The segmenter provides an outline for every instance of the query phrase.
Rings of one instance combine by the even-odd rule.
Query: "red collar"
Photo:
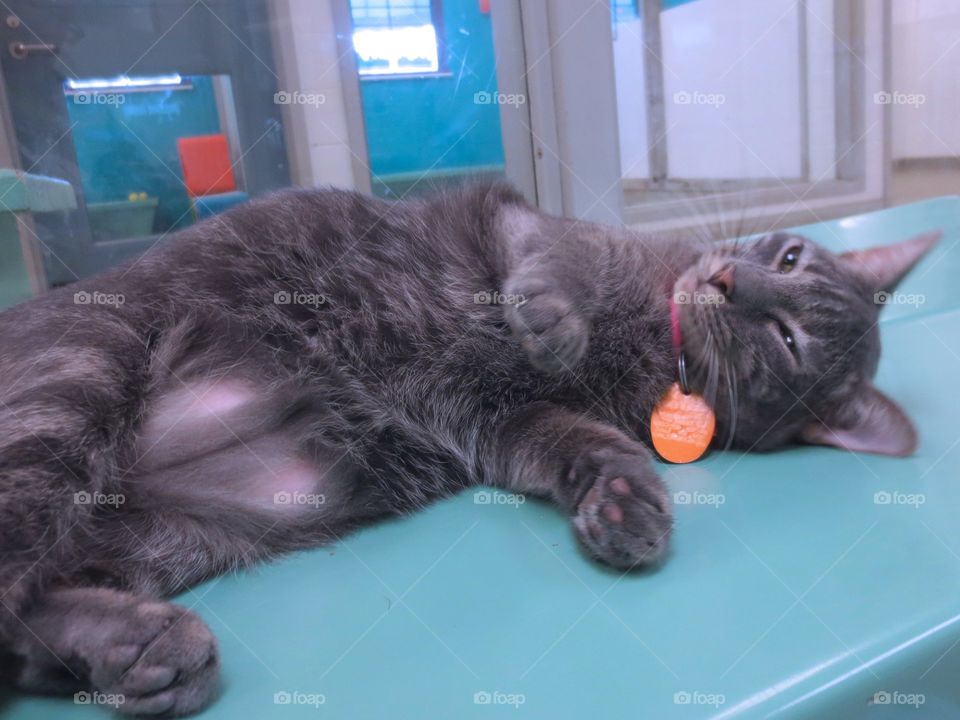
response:
[[[683,347],[681,326],[680,323],[679,310],[673,298],[668,296],[672,342],[674,353],[677,357],[682,353]]]

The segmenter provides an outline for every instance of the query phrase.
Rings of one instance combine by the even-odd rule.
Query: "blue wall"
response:
[[[72,133],[87,203],[126,199],[130,192],[145,192],[159,200],[154,228],[155,233],[192,223],[188,197],[183,184],[176,144],[179,137],[221,132],[212,82],[209,77],[192,76],[193,89],[125,93],[123,104],[77,104],[70,95],[66,97],[70,121],[75,124]]]
[[[490,15],[480,13],[478,0],[444,0],[442,5],[445,36],[448,48],[447,61],[448,76],[409,78],[360,79],[371,169],[378,175],[423,171],[437,163],[433,170],[478,166],[503,165],[503,157],[498,106],[475,104],[473,95],[480,91],[493,92],[497,90]]]

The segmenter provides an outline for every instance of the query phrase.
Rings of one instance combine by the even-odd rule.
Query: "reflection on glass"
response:
[[[352,16],[354,27],[353,42],[358,58],[358,70],[361,75],[394,75],[438,72],[441,68],[438,36],[442,28],[439,15],[439,3],[434,3],[429,0],[354,0],[351,5]]]
[[[470,178],[503,176],[504,160],[500,123],[501,105],[520,100],[498,93],[489,3],[472,0],[351,0],[355,47],[357,54],[373,192],[384,197],[404,197]]]
[[[813,0],[799,5],[791,0],[770,0],[761,4],[748,0],[663,0],[655,18],[643,17],[644,4],[626,0],[614,0],[614,52],[622,166],[628,222],[632,206],[661,203],[665,198],[695,198],[723,192],[782,187],[790,183],[808,183],[833,178],[836,164],[836,125],[833,29],[835,0]]]
[[[64,82],[64,92],[91,233],[96,241],[113,240],[169,232],[192,224],[196,219],[247,199],[239,183],[243,176],[235,166],[236,144],[228,130],[235,125],[223,113],[231,111],[229,79],[225,76],[185,76],[171,74],[159,76],[71,79]]]

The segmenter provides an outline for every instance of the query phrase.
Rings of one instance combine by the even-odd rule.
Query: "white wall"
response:
[[[283,105],[284,124],[293,182],[305,186],[330,185],[352,189],[361,184],[354,174],[354,157],[350,148],[346,109],[338,59],[338,48],[331,3],[325,0],[271,0],[270,5],[274,47],[281,91],[323,97],[323,102]]]
[[[800,175],[800,109],[797,14],[796,0],[768,0],[760,4],[751,0],[697,0],[662,13],[664,48],[666,119],[668,130],[669,176],[685,178],[737,178],[796,177]],[[690,105],[676,102],[679,93],[691,97]],[[723,99],[722,104],[706,104],[711,94]],[[705,103],[696,104],[697,93]]]
[[[689,179],[800,177],[803,170],[802,82],[800,5],[792,0],[700,0],[664,11],[661,15],[669,177]],[[815,178],[831,173],[835,154],[834,91],[833,0],[808,0],[806,26],[808,109],[807,129],[811,175]],[[621,157],[625,177],[647,178],[645,99],[644,92],[642,26],[636,22],[619,24],[614,46],[621,136]]]
[[[895,0],[893,4],[892,53],[892,81],[889,90],[897,101],[891,105],[892,142],[891,152],[894,159],[944,157],[960,153],[960,37],[960,3],[955,0]]]
[[[814,181],[825,180],[836,177],[836,119],[835,115],[836,95],[834,90],[836,81],[836,37],[834,33],[834,0],[806,0],[808,115],[808,143],[810,179]]]
[[[649,167],[646,107],[646,92],[644,62],[643,26],[641,21],[634,20],[615,24],[614,29],[614,58],[620,141],[621,163],[623,178],[640,178],[649,177]]]

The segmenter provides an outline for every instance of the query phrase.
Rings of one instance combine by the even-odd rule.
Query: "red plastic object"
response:
[[[231,164],[228,143],[225,135],[220,134],[178,138],[177,142],[178,150],[184,181],[190,196],[194,197],[236,191],[236,186]]]

